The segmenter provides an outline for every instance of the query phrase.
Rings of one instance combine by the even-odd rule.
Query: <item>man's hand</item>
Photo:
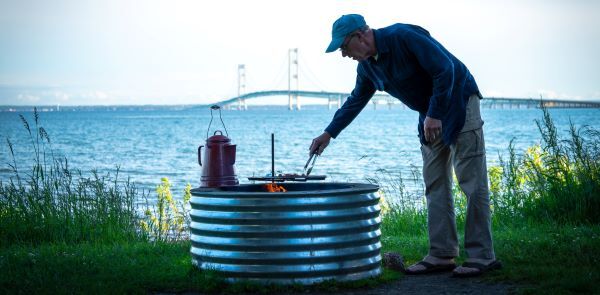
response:
[[[435,119],[430,117],[426,117],[424,121],[424,135],[427,142],[433,142],[437,139],[441,137],[442,133],[442,124],[441,120]]]
[[[329,133],[325,132],[319,136],[313,139],[312,143],[309,149],[310,150],[310,154],[311,156],[313,153],[317,153],[320,157],[321,154],[328,145],[331,139],[331,135]]]

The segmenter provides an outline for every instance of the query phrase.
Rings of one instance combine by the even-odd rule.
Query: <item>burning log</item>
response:
[[[263,185],[264,189],[268,192],[287,192],[287,190],[282,186],[278,185],[274,183],[268,183]]]

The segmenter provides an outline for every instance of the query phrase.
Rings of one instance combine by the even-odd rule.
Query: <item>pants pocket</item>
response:
[[[456,155],[459,159],[463,159],[470,158],[483,155],[485,154],[485,145],[483,136],[483,132],[482,128],[477,128],[479,129],[475,129],[459,133],[456,143]]]

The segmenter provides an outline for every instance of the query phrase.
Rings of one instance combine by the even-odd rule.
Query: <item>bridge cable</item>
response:
[[[280,85],[284,85],[284,80],[286,77],[287,60],[287,56],[286,54],[285,58],[281,58],[280,61],[281,61],[279,69],[276,76],[275,77],[271,83],[272,87],[272,89],[278,89]],[[287,87],[283,87],[280,89],[286,88],[287,90]]]
[[[327,88],[318,78],[312,71],[307,60],[301,56],[300,55],[299,60],[303,66],[299,67],[301,72],[305,74],[310,82],[315,86],[321,91],[325,91]],[[304,72],[304,68],[306,68],[307,72]]]

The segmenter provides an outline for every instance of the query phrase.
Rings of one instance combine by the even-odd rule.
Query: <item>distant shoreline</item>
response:
[[[36,107],[38,112],[61,112],[84,111],[147,111],[164,110],[173,111],[202,109],[200,110],[208,109],[213,104],[206,104],[204,105],[88,105],[74,105],[58,106],[54,105],[30,106],[0,105],[0,112],[33,112]],[[253,105],[249,106],[251,110],[257,110],[288,109],[288,104],[284,105]],[[311,104],[309,105],[302,105],[303,109],[327,109],[327,104]],[[231,110],[238,110],[235,108],[231,108]]]

